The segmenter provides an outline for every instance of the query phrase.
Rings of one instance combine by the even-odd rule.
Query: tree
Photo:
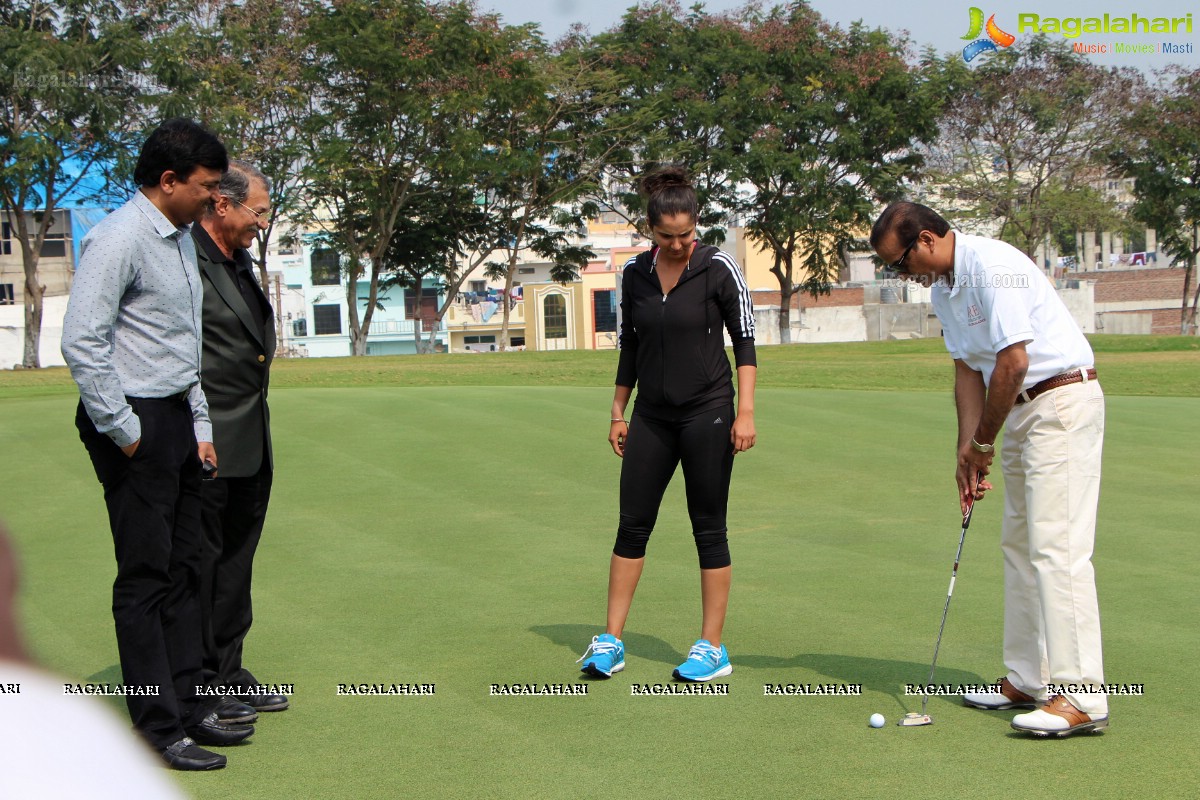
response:
[[[381,284],[381,292],[397,286],[414,294],[414,332],[418,352],[433,352],[433,339],[437,325],[444,316],[469,271],[459,268],[460,262],[490,239],[490,226],[487,212],[482,203],[477,202],[475,188],[451,183],[441,185],[436,191],[418,192],[398,222],[386,256],[388,272]],[[439,281],[444,298],[431,317],[424,312],[423,294],[427,280]],[[423,347],[420,340],[421,325],[427,326],[428,341]]]
[[[736,205],[750,238],[772,254],[781,297],[779,324],[780,342],[790,342],[790,297],[799,290],[825,294],[838,274],[841,250],[868,230],[876,201],[898,195],[902,181],[914,177],[922,162],[913,145],[933,139],[938,98],[904,61],[903,43],[887,32],[856,23],[846,31],[830,27],[807,5],[799,2],[786,11],[776,9],[763,18],[748,17],[745,25],[747,67],[729,91],[740,102],[725,131],[733,151],[732,174],[742,188]],[[805,279],[797,284],[798,268],[803,268]]]
[[[312,87],[305,83],[306,13],[301,0],[212,0],[194,5],[165,32],[156,37],[152,54],[153,68],[167,91],[154,98],[161,117],[186,116],[200,120],[222,139],[232,157],[247,161],[262,171],[270,183],[271,212],[267,227],[258,231],[256,261],[263,290],[270,297],[266,265],[267,252],[278,221],[302,217],[300,197],[306,188],[301,175],[303,156],[300,133],[310,109]]]
[[[511,298],[518,259],[526,251],[551,262],[551,278],[563,283],[576,279],[593,252],[572,240],[583,235],[586,217],[597,214],[594,204],[580,199],[599,190],[603,170],[624,142],[602,123],[616,96],[609,76],[586,50],[568,46],[554,58],[544,46],[533,49],[522,80],[510,80],[493,100],[497,104],[496,129],[499,140],[488,148],[491,155],[479,184],[487,199],[487,216],[494,224],[493,254],[500,254],[503,260],[488,260],[487,276],[505,281],[504,298]],[[511,303],[503,302],[500,350],[508,350]]]
[[[1165,84],[1146,97],[1127,121],[1127,129],[1133,144],[1124,149],[1115,149],[1111,157],[1113,165],[1126,176],[1135,178],[1135,202],[1131,211],[1136,218],[1157,231],[1160,249],[1170,254],[1185,270],[1181,312],[1181,334],[1186,335],[1196,332],[1197,302],[1200,297],[1200,282],[1195,279],[1200,253],[1200,68],[1189,71],[1178,70],[1161,75]],[[1188,302],[1194,282],[1197,289]]]
[[[34,0],[21,0],[0,5],[0,205],[10,220],[23,256],[25,333],[23,365],[28,368],[40,367],[39,351],[45,287],[40,284],[38,270],[40,255],[53,219],[64,199],[78,192],[123,150],[130,149],[140,126],[139,105],[141,78],[137,71],[144,50],[143,37],[151,25],[132,3],[123,12],[112,2],[85,0],[68,4],[51,4]]]
[[[590,59],[620,89],[605,114],[605,146],[611,149],[601,191],[593,197],[602,209],[618,213],[648,234],[636,189],[640,176],[651,164],[681,163],[690,170],[700,203],[701,240],[713,244],[723,241],[734,199],[730,162],[733,156],[725,130],[740,109],[736,94],[745,62],[742,53],[746,42],[736,15],[708,15],[699,4],[685,12],[675,0],[630,8],[617,28],[594,38],[590,45]]]
[[[372,314],[378,305],[380,284],[389,273],[387,255],[401,219],[420,196],[435,191],[441,181],[472,185],[492,139],[486,125],[488,99],[520,66],[522,51],[510,45],[521,34],[500,26],[495,16],[476,16],[470,4],[460,1],[432,4],[414,0],[346,0],[332,4],[310,0],[307,39],[313,50],[307,78],[315,88],[314,111],[303,128],[305,176],[313,196],[313,217],[327,220],[328,236],[344,256],[352,354],[364,355]],[[359,298],[361,280],[367,283],[367,297]]]
[[[1031,256],[1056,226],[1069,225],[1083,230],[1113,212],[1110,205],[1099,192],[1086,196],[1073,191],[1105,177],[1105,156],[1121,138],[1123,122],[1139,82],[1137,72],[1097,66],[1085,56],[1074,53],[1068,41],[1053,41],[1039,35],[993,53],[975,69],[968,68],[957,53],[931,63],[950,99],[940,121],[941,134],[930,152],[931,182],[944,187],[942,210],[959,217],[1000,223],[999,236]]]

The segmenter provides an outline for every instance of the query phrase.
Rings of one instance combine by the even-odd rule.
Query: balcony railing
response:
[[[497,307],[488,319],[484,321],[484,309],[481,304],[469,305],[462,303],[456,303],[448,310],[444,320],[447,326],[466,326],[470,328],[476,326],[498,327],[502,323],[503,315],[503,307]],[[524,301],[517,301],[510,310],[510,324],[524,324]]]

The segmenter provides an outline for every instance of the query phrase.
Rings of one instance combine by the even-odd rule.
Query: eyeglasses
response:
[[[894,271],[903,273],[907,271],[904,265],[904,263],[912,250],[918,243],[920,239],[920,234],[907,246],[898,260],[893,263],[889,264],[889,268]]]
[[[263,212],[259,212],[240,201],[228,195],[222,195],[241,206],[251,213],[255,218],[258,223],[269,221],[270,210]]]

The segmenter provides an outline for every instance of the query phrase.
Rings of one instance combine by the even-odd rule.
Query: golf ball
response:
[[[882,714],[877,713],[870,715],[869,724],[872,728],[882,728],[885,724],[885,718]]]

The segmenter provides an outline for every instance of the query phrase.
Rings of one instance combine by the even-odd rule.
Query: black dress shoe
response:
[[[219,721],[223,723],[239,723],[250,724],[256,721],[258,715],[254,708],[238,701],[232,696],[223,696],[214,710]]]
[[[185,728],[185,732],[199,743],[212,746],[231,745],[242,741],[253,735],[255,728],[251,725],[235,724],[221,722],[218,718],[216,712],[211,712],[197,725]]]
[[[255,693],[257,694],[240,695],[236,697],[237,701],[246,705],[259,712],[279,711],[286,710],[289,706],[289,700],[287,696],[278,694]]]
[[[227,760],[225,756],[213,753],[200,747],[190,738],[183,738],[162,751],[161,756],[169,768],[186,771],[200,771],[218,769],[225,767]]]

